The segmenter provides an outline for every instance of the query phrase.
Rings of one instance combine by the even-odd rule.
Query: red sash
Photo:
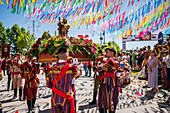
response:
[[[106,71],[106,74],[101,76],[100,79],[101,80],[105,78],[109,77],[113,78],[114,76],[113,75],[115,74],[115,70],[114,73],[109,73],[111,72]]]
[[[14,62],[16,61],[14,59],[13,62],[19,69],[21,67],[17,64],[19,63]]]
[[[106,74],[100,77],[100,81],[101,80],[108,77],[114,78],[113,74],[114,76],[115,72],[115,70],[114,73],[112,73],[106,72]],[[120,79],[118,77],[117,79],[119,83],[120,89],[121,94],[122,93],[122,89]],[[114,87],[114,84],[113,85]]]
[[[13,72],[10,74],[16,75],[20,74],[20,72]]]
[[[71,101],[71,111],[70,109],[71,112],[69,113],[75,113],[75,105],[74,107],[75,103],[74,105],[74,100],[73,96],[68,95],[65,93],[61,91],[54,87],[55,84],[58,83],[58,82],[65,74],[69,68],[69,63],[67,63],[64,67],[60,73],[52,82],[53,86],[52,87],[52,91],[56,93],[58,95]]]

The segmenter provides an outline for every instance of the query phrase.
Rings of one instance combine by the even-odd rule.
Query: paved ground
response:
[[[170,92],[166,96],[162,98],[158,98],[157,95],[159,93],[153,93],[148,91],[149,89],[150,88],[146,88],[147,84],[148,83],[144,80],[137,80],[133,78],[131,84],[123,88],[123,92],[119,97],[119,101],[120,99],[117,109],[117,113],[166,113],[170,113],[170,96],[169,98]],[[99,112],[97,106],[98,105],[88,105],[92,98],[92,94],[93,88],[94,79],[91,77],[83,77],[83,76],[76,80],[77,97],[76,95],[77,103],[77,107],[76,109],[77,113],[97,113]],[[2,102],[3,110],[4,113],[13,113],[18,110],[19,110],[20,113],[26,113],[27,111],[26,101],[18,101],[18,97],[16,100],[12,100],[13,95],[13,91],[6,91],[7,81],[7,76],[4,76],[2,81],[0,81],[0,98]],[[38,92],[36,104],[36,113],[50,113],[51,111],[51,100],[50,102],[51,94],[51,90],[47,88],[46,87],[45,76],[41,74],[37,75],[40,79],[41,83],[38,87]],[[132,94],[132,90],[136,88],[140,88],[139,92],[144,95],[142,96],[138,96],[134,94]]]

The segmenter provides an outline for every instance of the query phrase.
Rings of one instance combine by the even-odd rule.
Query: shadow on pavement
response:
[[[4,92],[8,90],[0,90],[0,92]]]
[[[48,110],[40,111],[38,112],[40,113],[51,113],[51,109],[46,109]]]
[[[156,93],[150,92],[152,91],[147,91],[145,95],[146,98],[147,96],[148,100],[149,100],[153,99]]]
[[[1,101],[1,103],[5,103],[12,102],[14,100],[12,99],[8,99],[10,100]]]
[[[95,105],[85,105],[79,106],[78,110],[90,109],[98,106],[96,105],[98,104],[93,104]]]

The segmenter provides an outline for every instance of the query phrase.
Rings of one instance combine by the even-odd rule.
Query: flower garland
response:
[[[82,51],[86,51],[91,59],[94,60],[98,56],[97,51],[98,49],[96,44],[92,42],[92,39],[88,39],[89,36],[88,35],[82,36],[84,35],[78,35],[78,38],[72,37],[66,37],[62,36],[58,37],[54,37],[54,36],[47,39],[44,39],[40,38],[36,41],[37,42],[33,44],[31,50],[30,48],[30,52],[33,56],[38,55],[42,53],[46,53],[45,54],[49,52],[51,54],[49,55],[54,55],[55,58],[56,56],[56,54],[59,48],[64,47],[65,47],[71,52],[74,54],[76,52],[78,52],[82,54]]]

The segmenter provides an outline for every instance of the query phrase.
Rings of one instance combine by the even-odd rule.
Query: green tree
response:
[[[105,47],[102,47],[105,45],[97,44],[96,44],[98,48],[98,49],[102,49],[103,53],[104,52],[104,48],[114,48],[116,51],[117,52],[121,52],[121,50],[117,43],[113,41],[112,43],[111,41],[107,43],[106,42]]]
[[[121,52],[121,50],[117,43],[113,41],[111,42],[112,41],[108,42],[108,46],[109,48],[113,48],[117,51],[115,52]]]
[[[0,45],[3,44],[8,44],[9,42],[8,41],[8,37],[7,36],[5,27],[4,27],[2,22],[0,22]]]
[[[9,41],[11,45],[11,49],[13,53],[17,53],[18,52],[23,53],[24,51],[29,49],[34,42],[33,34],[30,34],[30,32],[25,30],[26,29],[22,27],[21,30],[17,24],[14,24],[11,29],[9,28],[7,28],[6,32],[9,39]]]

